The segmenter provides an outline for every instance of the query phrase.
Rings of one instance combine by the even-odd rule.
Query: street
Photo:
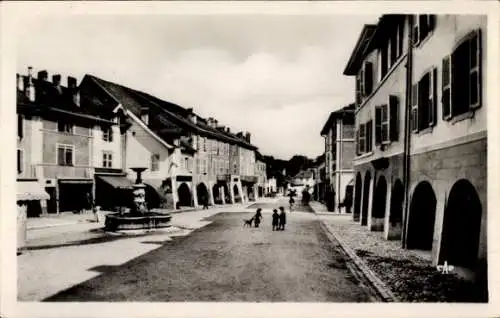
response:
[[[314,214],[301,212],[288,214],[286,231],[272,232],[270,210],[276,203],[265,203],[263,225],[259,228],[243,228],[243,219],[251,217],[255,209],[234,209],[211,216],[207,220],[212,222],[186,236],[155,242],[159,247],[123,264],[115,266],[99,266],[101,274],[45,299],[45,301],[232,301],[265,302],[294,301],[299,302],[362,302],[371,301],[370,291],[363,287],[350,272],[346,265],[346,259],[337,246],[329,241]],[[115,250],[108,252],[117,254],[122,252],[116,244]]]

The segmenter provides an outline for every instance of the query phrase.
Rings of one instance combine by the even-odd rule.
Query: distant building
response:
[[[264,158],[259,152],[255,152],[255,173],[254,173],[257,177],[258,178],[257,183],[257,198],[260,197],[264,197],[267,193],[267,175],[266,171],[267,171],[266,163]]]
[[[355,154],[354,110],[354,104],[350,104],[342,109],[332,112],[322,129],[321,134],[325,139],[325,160],[324,158],[326,180],[325,181],[325,201],[329,211],[341,211],[340,207],[344,201],[347,195],[353,192],[353,180],[354,174],[353,161]]]

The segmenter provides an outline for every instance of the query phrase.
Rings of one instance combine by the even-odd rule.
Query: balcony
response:
[[[240,178],[242,182],[255,183],[258,181],[258,176],[241,176],[241,178]]]
[[[43,169],[43,174],[44,178],[83,178],[88,179],[92,178],[91,168],[87,167],[66,166],[52,165],[42,165]]]
[[[95,169],[95,174],[102,173],[112,173],[119,174],[124,172],[120,169],[108,168],[98,167],[93,168]]]

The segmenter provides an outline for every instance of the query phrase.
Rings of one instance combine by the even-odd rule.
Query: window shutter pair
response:
[[[363,82],[364,80],[364,85],[365,93],[364,91],[365,96],[366,96],[370,95],[373,89],[373,63],[369,62],[366,62],[365,65],[364,73],[364,77]]]
[[[389,98],[389,137],[390,141],[397,141],[399,138],[399,102],[398,97],[394,95],[390,95]]]
[[[419,106],[418,99],[418,90],[419,86],[418,83],[416,83],[412,85],[411,98],[411,128],[412,132],[418,132],[419,123],[418,120],[418,110]]]

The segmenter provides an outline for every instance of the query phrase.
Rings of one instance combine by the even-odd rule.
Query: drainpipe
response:
[[[406,68],[406,75],[405,114],[404,137],[404,149],[403,156],[404,174],[403,178],[404,186],[404,208],[403,212],[402,247],[406,249],[407,243],[407,234],[409,215],[409,209],[410,173],[410,162],[411,156],[410,157],[411,125],[410,118],[411,110],[412,86],[413,51],[413,46],[412,42],[413,34],[413,15],[408,15],[408,24],[409,28],[408,33],[408,44]]]

